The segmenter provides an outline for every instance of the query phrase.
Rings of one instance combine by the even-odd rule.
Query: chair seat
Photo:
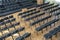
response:
[[[31,34],[32,33],[26,33],[22,36],[25,38],[29,37]]]
[[[40,31],[45,28],[58,21],[59,21],[59,19],[55,19],[45,24],[40,26],[41,27],[36,28],[36,31]]]
[[[51,37],[60,31],[60,26],[58,26],[58,27],[50,31],[48,32],[50,33],[45,34],[44,36],[46,39],[53,38]]]
[[[21,36],[17,38],[15,39],[17,40],[23,40],[25,39]]]
[[[53,5],[55,6],[48,7],[44,9],[44,11],[47,10],[60,6],[58,5]]]
[[[31,35],[31,33],[27,33],[29,32],[26,33],[22,35],[24,36],[17,37],[16,40],[23,40]]]
[[[16,9],[18,10],[8,11],[10,12],[1,13],[0,16],[4,16],[17,12],[22,10],[20,9]]]
[[[44,13],[40,14],[39,14],[26,19],[24,20],[27,21],[28,21],[32,19],[40,16],[46,14]]]
[[[23,15],[22,18],[23,18],[27,17],[31,15],[37,14],[41,11],[39,10],[40,11],[36,11],[30,14],[30,13]]]
[[[13,35],[13,34],[23,31],[19,29],[22,29],[20,28],[16,30],[15,30],[3,35],[3,36],[0,37],[2,39],[6,38]],[[24,29],[23,28],[23,30],[24,30]]]
[[[28,14],[28,13],[36,10],[37,9],[34,9],[30,10],[26,11],[28,12],[19,13],[19,16],[26,14]]]
[[[51,17],[52,16],[47,16],[47,17],[40,19],[32,23],[31,22],[31,26],[37,24],[37,23],[47,19]]]

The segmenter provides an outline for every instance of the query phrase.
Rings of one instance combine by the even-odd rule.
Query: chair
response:
[[[20,31],[21,28],[18,29],[13,31],[0,37],[2,39],[4,39],[10,36],[11,36],[16,33],[23,31],[25,29],[21,30]]]
[[[16,38],[16,40],[24,40],[24,37],[20,36],[21,37]]]
[[[47,10],[54,8],[59,6],[60,5],[55,5],[44,9],[44,11]]]
[[[54,15],[56,16],[60,15],[60,12],[59,12]]]
[[[36,14],[37,14],[41,11],[39,10],[40,11],[36,11],[32,13],[27,14],[22,16],[22,18],[24,18],[31,15]]]
[[[5,20],[10,19],[8,17],[4,17],[6,18],[2,18]]]
[[[44,8],[54,5],[54,3],[51,3],[53,4],[49,4],[41,7],[39,8]]]
[[[44,18],[37,20],[36,21],[31,23],[30,25],[32,26],[38,23],[51,17],[53,15],[49,15],[51,16],[48,16]]]
[[[49,13],[52,13],[60,9],[60,7],[59,7],[55,9],[50,11]]]
[[[29,32],[26,33],[21,36],[15,39],[18,40],[23,40],[31,35],[31,33],[27,33]]]
[[[53,38],[51,37],[60,31],[60,26],[57,26],[59,27],[52,29],[54,30],[49,31],[49,33],[45,34],[44,36],[46,39]]]
[[[12,15],[10,16],[9,17],[9,18],[13,18],[13,15]]]
[[[26,19],[24,20],[27,21],[28,21],[34,18],[44,15],[46,13],[41,13],[43,14],[39,14]]]
[[[45,28],[58,21],[59,21],[59,19],[55,19],[43,25],[41,25],[41,26],[36,28],[36,31],[40,31]]]
[[[6,30],[10,28],[14,27],[20,24],[19,22],[16,23],[11,25],[7,27],[0,29],[1,31]],[[21,30],[21,29],[20,28],[20,30]]]
[[[35,11],[37,9],[33,9],[26,12],[17,14],[20,16],[24,14],[26,14],[30,12]]]
[[[31,34],[32,33],[26,33],[22,36],[25,38],[29,37]]]

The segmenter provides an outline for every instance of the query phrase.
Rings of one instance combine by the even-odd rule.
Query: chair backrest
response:
[[[13,13],[17,11],[19,11],[24,8],[29,8],[34,5],[37,4],[32,2],[33,1],[23,0],[2,0],[3,4],[4,5],[0,5],[0,13],[3,15],[5,15]],[[7,14],[7,12],[8,12],[8,13]]]
[[[39,14],[31,17],[25,19],[25,21],[28,21],[40,16],[44,15],[46,13],[41,13],[43,14]]]
[[[45,28],[58,21],[59,21],[59,19],[55,19],[47,23],[40,26],[41,27],[36,28],[36,31],[40,31]]]
[[[60,26],[58,26],[58,27],[50,31],[48,31],[50,32],[46,34],[43,36],[47,39],[52,38],[52,36],[53,36],[59,32],[60,32]]]
[[[34,11],[36,11],[36,9],[31,9],[33,10],[28,10],[27,12],[19,13],[18,16],[20,16],[28,13]]]
[[[51,16],[51,15],[44,18],[37,20],[36,21],[31,23],[30,25],[32,26],[38,23],[51,17]]]
[[[11,36],[16,33],[17,33],[22,31],[26,28],[22,27],[18,29],[10,32],[7,34],[2,35],[4,36],[0,36],[1,39],[4,39],[10,36]]]
[[[30,13],[23,15],[22,18],[23,18],[27,17],[31,15],[37,14],[41,11],[39,10],[31,13]]]
[[[18,40],[23,40],[31,35],[32,34],[27,32],[21,36],[15,39]]]
[[[58,7],[60,5],[56,5],[43,9],[45,10],[43,11],[48,10],[52,8]]]

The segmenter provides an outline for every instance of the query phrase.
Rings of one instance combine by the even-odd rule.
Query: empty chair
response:
[[[31,23],[30,25],[32,26],[38,23],[51,17],[53,15],[49,15],[51,16],[48,16],[44,18],[37,20],[36,21]]]
[[[59,12],[55,14],[55,16],[60,15],[60,12]]]
[[[13,23],[12,25],[8,26],[9,27],[5,27],[1,29],[0,28],[1,31],[14,27]]]
[[[32,0],[33,4],[34,3],[38,2],[36,0]]]
[[[7,17],[0,20],[0,25],[4,25],[6,23],[3,21],[7,19]]]
[[[0,22],[0,25],[4,25],[5,23],[4,22]]]
[[[29,37],[31,34],[32,33],[26,33],[22,36],[25,38]]]
[[[3,22],[4,20],[5,19],[0,19],[0,22]]]
[[[45,28],[46,28],[52,24],[58,21],[59,21],[59,19],[55,19],[45,24],[41,25],[41,26],[36,28],[36,31],[40,31]]]
[[[23,3],[22,1],[23,6],[25,6],[33,4],[33,2],[31,1],[24,1]],[[35,3],[34,2],[34,4],[35,4]]]
[[[58,26],[58,27],[50,31],[48,31],[50,32],[46,34],[43,36],[47,39],[52,38],[53,35],[57,34],[60,30],[60,26]]]
[[[7,20],[11,18],[13,18],[12,14],[11,16],[7,17],[5,17],[1,19],[2,21]]]
[[[50,3],[48,2],[46,3],[45,3],[38,5],[36,3],[34,4],[35,3],[30,4],[30,8],[29,6],[27,7],[28,9],[31,8],[36,7],[37,8],[42,6],[47,5]],[[31,5],[32,5],[32,6],[31,7]]]
[[[27,33],[29,32],[26,33],[21,36],[15,39],[18,40],[23,40],[31,35],[31,33]]]
[[[34,9],[30,10],[26,11],[28,12],[19,13],[19,16],[25,14],[26,14],[30,12],[35,11],[37,9]]]
[[[12,22],[16,20],[16,18],[12,18],[10,21]]]
[[[0,28],[1,31],[6,30],[10,28],[14,27],[20,24],[19,22],[16,23],[11,25],[3,28],[1,30]],[[22,29],[21,28],[21,30],[22,30]]]
[[[20,3],[22,2],[17,2],[15,3],[20,5],[18,6],[24,6]]]
[[[0,16],[7,15],[7,14],[10,14],[16,12],[16,11],[20,11],[23,8],[24,5],[26,6],[25,9],[27,6],[26,6],[27,4],[30,4],[32,6],[32,4],[31,3],[34,3],[26,0],[26,1],[16,1],[16,0],[14,1],[14,0],[3,0],[2,2],[4,3],[3,5],[5,5],[5,10],[1,10],[1,15]],[[33,4],[34,5],[35,3]],[[23,4],[22,4],[23,3]],[[26,5],[25,4],[26,4]],[[28,7],[29,7],[29,6]],[[7,13],[8,12],[8,13]]]
[[[20,24],[20,22],[18,22],[13,25],[16,26]]]
[[[44,9],[44,11],[47,10],[54,8],[59,6],[60,5],[55,5]]]
[[[31,1],[25,0],[27,1],[23,1],[19,2],[21,3],[23,8],[29,8],[33,6],[33,5],[37,5],[38,4],[34,2],[33,4],[33,1]]]
[[[1,37],[0,40],[3,40]]]
[[[10,19],[8,17],[4,17],[6,18],[2,18],[5,20]]]
[[[18,29],[11,32],[0,37],[2,39],[4,39],[8,37],[13,35],[14,34],[22,31],[26,28],[22,27]]]
[[[22,31],[26,28],[22,27],[18,29],[13,31],[12,34],[14,34]]]
[[[48,7],[54,5],[54,3],[50,4],[40,7],[41,8],[43,8]]]
[[[6,20],[5,23],[5,24],[10,23],[10,20]]]
[[[39,14],[31,17],[25,19],[25,21],[28,21],[34,18],[44,15],[46,13],[41,13],[43,14]]]
[[[60,9],[60,7],[59,7],[55,9],[50,11],[50,13],[52,13]]]
[[[17,38],[15,39],[17,40],[24,40],[24,38],[25,37],[21,36]]]
[[[4,10],[5,9],[4,5],[0,5],[0,10]]]
[[[5,24],[9,23],[12,24],[10,23],[16,20],[17,19],[13,18],[11,20],[7,20],[4,22]]]
[[[13,15],[12,15],[10,16],[9,17],[9,18],[13,18]]]
[[[28,9],[32,8],[38,4],[34,3],[36,4],[33,3],[29,3],[31,4],[28,4],[24,6],[23,7],[23,8],[27,8]]]
[[[35,11],[35,12],[24,15],[21,17],[23,18],[27,17],[31,15],[37,14],[41,11],[39,10],[40,11]]]
[[[33,3],[33,1],[28,1],[28,0],[24,1],[21,0],[19,1],[19,0],[3,0],[2,3],[5,3],[2,5],[4,9],[5,9],[0,11],[1,15],[0,16],[4,16],[9,14],[14,13],[22,10],[21,9],[23,9],[23,8],[30,8],[31,6],[33,6],[33,5],[37,5],[37,3],[36,3],[35,2]],[[3,6],[4,5],[4,6]],[[1,6],[0,7],[1,7]]]
[[[24,27],[21,27],[21,28],[17,30],[22,31],[26,28]]]
[[[3,8],[4,6],[5,5],[0,5],[0,8]]]
[[[17,11],[18,11],[22,10],[20,8],[22,7],[15,3],[17,2],[10,0],[4,0],[1,2],[5,4],[2,4],[5,6],[3,8],[5,9],[3,10],[0,9],[1,11],[0,10],[1,15],[0,16],[1,16],[13,13]]]
[[[49,34],[48,32],[47,35],[44,35],[45,38],[50,38],[53,37],[49,35]]]

